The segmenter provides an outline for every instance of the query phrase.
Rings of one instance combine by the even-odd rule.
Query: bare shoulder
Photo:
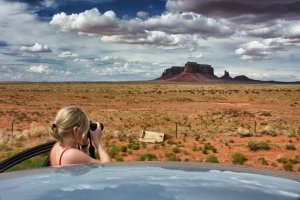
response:
[[[64,154],[62,160],[62,165],[74,164],[87,163],[94,163],[98,161],[94,159],[89,156],[83,152],[77,149],[71,148],[73,149],[68,149]]]

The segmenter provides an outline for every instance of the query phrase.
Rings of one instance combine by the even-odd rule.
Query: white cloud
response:
[[[88,62],[90,60],[84,59],[75,58],[74,61],[75,62]]]
[[[30,47],[24,46],[23,45],[20,49],[21,51],[33,53],[47,53],[52,52],[52,51],[48,45],[44,45],[37,43],[36,43],[32,46],[28,46]]]
[[[138,17],[141,18],[147,18],[149,15],[149,13],[144,11],[139,11],[137,14]]]
[[[55,6],[56,5],[55,0],[44,0],[41,4],[44,6],[49,8]]]
[[[30,72],[38,73],[40,74],[49,72],[49,69],[47,65],[44,65],[40,64],[42,65],[37,65],[29,66],[31,67],[27,70]]]
[[[97,61],[104,62],[121,63],[125,63],[126,61],[127,60],[123,57],[117,56],[105,56],[103,57],[98,57],[93,60]]]
[[[113,11],[106,12],[102,15],[96,8],[77,14],[67,15],[63,12],[59,14],[54,15],[50,23],[59,27],[62,32],[76,32],[79,34],[86,34],[92,36],[100,35],[102,41],[106,42],[110,42],[134,44],[148,44],[158,46],[175,46],[179,45],[181,49],[185,45],[181,45],[188,40],[194,39],[196,35],[198,41],[200,38],[215,37],[221,37],[233,35],[234,31],[222,23],[213,18],[209,18],[193,13],[165,13],[161,15],[143,20],[138,18],[129,20],[124,20],[118,19]],[[193,43],[197,44],[195,39]]]
[[[299,39],[295,39],[275,38],[271,38],[269,39],[265,39],[261,41],[252,41],[245,44],[241,47],[235,50],[235,53],[240,56],[241,60],[249,60],[249,61],[265,59],[270,59],[273,55],[274,53],[287,50],[287,46],[288,47],[298,46],[300,41]]]
[[[188,58],[191,59],[198,59],[203,58],[203,56],[200,52],[199,54],[194,54],[189,56]]]
[[[102,34],[100,35],[110,34],[116,32],[118,32],[119,27],[116,21],[116,14],[112,11],[108,11],[101,15],[97,8],[93,8],[95,9],[88,10],[84,12],[79,14],[75,14],[67,15],[63,12],[58,14],[55,14],[50,22],[51,25],[56,25],[60,27],[62,32],[76,32],[84,34],[84,33],[89,34]]]
[[[79,56],[77,54],[69,52],[70,51],[67,51],[63,52],[59,55],[58,56],[62,58],[76,58]]]

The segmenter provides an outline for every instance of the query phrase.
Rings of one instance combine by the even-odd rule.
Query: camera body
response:
[[[89,153],[91,157],[95,159],[96,157],[95,153],[95,149],[93,145],[92,144],[90,131],[95,131],[97,128],[97,123],[92,123],[94,122],[90,121],[90,128],[88,132],[87,137],[88,138],[90,142]],[[99,123],[100,125],[101,132],[104,129],[104,125],[102,123]]]
[[[90,138],[90,131],[95,131],[97,128],[97,123],[95,123],[91,121],[90,122],[90,128],[88,132],[87,137]],[[101,122],[100,124],[99,122],[101,131],[103,131],[104,127],[104,126]]]
[[[90,129],[91,131],[95,131],[97,128],[97,123],[92,123],[94,122],[90,121]],[[104,128],[104,126],[101,122],[100,124],[101,132]]]

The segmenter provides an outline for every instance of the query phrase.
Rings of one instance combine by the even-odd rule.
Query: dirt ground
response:
[[[205,162],[217,162],[229,164],[233,162],[233,154],[238,152],[243,154],[247,159],[243,165],[265,168],[292,171],[300,174],[300,85],[280,84],[213,84],[145,82],[120,82],[116,83],[0,83],[1,94],[0,99],[0,160],[4,159],[15,153],[50,140],[47,129],[59,109],[65,106],[76,105],[83,109],[93,121],[101,121],[105,126],[105,137],[103,142],[114,161],[158,160],[176,160],[184,162],[194,161]],[[147,144],[137,142],[142,130],[156,131],[165,133],[166,137],[165,142],[161,144]],[[177,125],[177,139],[176,136],[176,123]]]

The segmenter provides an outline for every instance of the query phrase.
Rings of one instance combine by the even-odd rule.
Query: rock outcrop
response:
[[[251,79],[244,75],[241,75],[234,77],[234,80],[239,81],[256,81],[252,79]]]
[[[210,66],[212,65],[203,64],[199,64],[195,62],[187,62],[184,67],[176,66],[172,66],[172,67],[165,70],[160,78],[156,79],[159,80],[164,80],[182,82],[204,82],[217,81],[219,78],[214,75],[214,71],[213,67]]]
[[[225,70],[224,73],[225,74],[221,77],[220,78],[224,80],[233,80],[233,79],[229,74],[229,72]]]
[[[184,67],[178,66],[172,66],[171,68],[165,69],[161,77],[160,77],[155,80],[161,80],[179,82],[259,82],[256,80],[251,79],[246,76],[243,75],[237,76],[233,78],[230,76],[229,72],[225,70],[224,75],[220,78],[215,75],[214,73],[214,69],[211,65],[203,64],[199,64],[195,62],[187,62]]]
[[[165,69],[162,75],[159,79],[164,80],[166,80],[174,77],[178,75],[184,71],[184,68],[183,67],[173,66],[171,68]]]

